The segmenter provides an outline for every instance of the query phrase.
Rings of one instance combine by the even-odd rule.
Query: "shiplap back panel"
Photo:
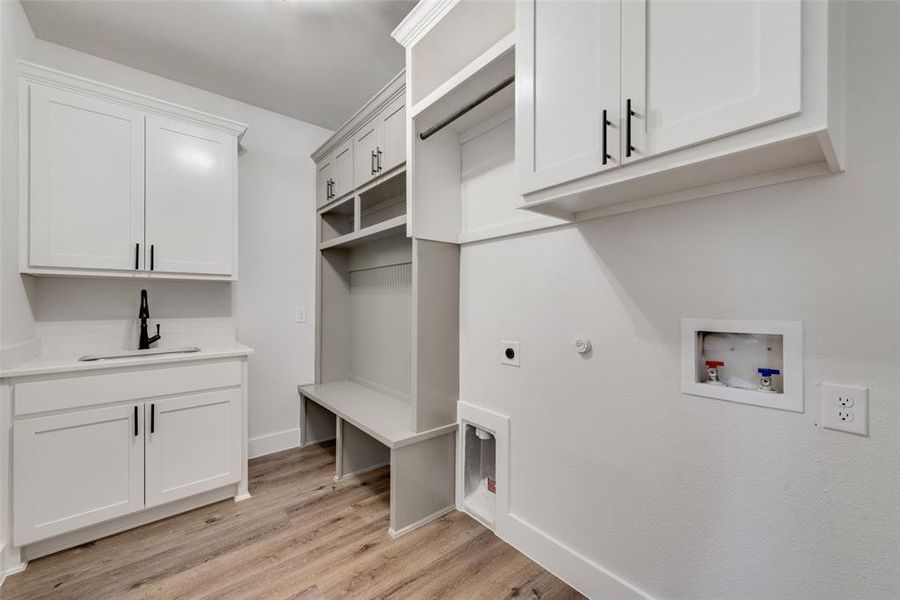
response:
[[[411,335],[411,298],[412,264],[406,263],[350,272],[350,373],[352,379],[408,401],[410,393]]]

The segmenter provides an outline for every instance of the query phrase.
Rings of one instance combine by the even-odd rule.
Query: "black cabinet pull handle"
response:
[[[636,116],[636,113],[631,109],[632,101],[630,98],[626,100],[626,157],[630,157],[635,148],[632,144],[632,117]]]
[[[140,244],[136,242],[135,247],[135,270],[139,270],[139,248]]]
[[[380,172],[382,171],[382,151],[380,147],[376,147],[377,151],[377,171]]]
[[[154,433],[155,429],[155,404],[151,404],[150,433]]]
[[[138,425],[138,406],[134,406],[134,423],[133,427],[134,431],[134,435],[136,438],[139,434]]]
[[[602,165],[606,165],[608,161],[612,157],[607,150],[607,132],[608,126],[612,124],[608,119],[607,110],[603,108],[602,117],[603,122],[602,127]]]
[[[371,174],[375,175],[376,171],[375,163],[376,159],[376,153],[374,149],[371,152],[371,158],[370,160]]]
[[[150,271],[154,270],[154,263],[155,245],[151,243],[150,254]]]

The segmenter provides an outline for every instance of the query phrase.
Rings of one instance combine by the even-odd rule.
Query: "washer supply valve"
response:
[[[772,386],[773,382],[773,375],[780,375],[780,370],[768,368],[758,368],[757,370],[760,375],[760,391],[769,392],[773,392],[775,391]]]
[[[707,379],[706,383],[714,385],[724,385],[719,379],[718,368],[726,365],[723,361],[717,361],[711,360],[705,362],[707,369]]]

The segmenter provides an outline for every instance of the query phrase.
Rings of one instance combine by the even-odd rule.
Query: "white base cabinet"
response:
[[[229,389],[172,398],[144,404],[146,431],[146,504],[148,508],[235,483],[241,479],[241,389]]]
[[[237,500],[248,497],[246,474],[246,359],[211,360],[187,365],[152,366],[57,376],[35,376],[13,380],[13,545],[22,547],[174,502],[231,486]]]
[[[23,545],[134,512],[144,508],[144,439],[142,434],[141,411],[132,405],[116,406],[34,418],[15,422],[13,429],[13,452],[15,459],[13,486],[15,513],[13,537],[16,545]]]

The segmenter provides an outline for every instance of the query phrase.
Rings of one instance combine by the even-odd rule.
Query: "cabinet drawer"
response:
[[[242,368],[240,359],[231,361],[162,368],[146,368],[123,372],[60,377],[56,378],[17,384],[14,389],[14,415],[19,416],[110,403],[192,392],[200,390],[242,385]]]

